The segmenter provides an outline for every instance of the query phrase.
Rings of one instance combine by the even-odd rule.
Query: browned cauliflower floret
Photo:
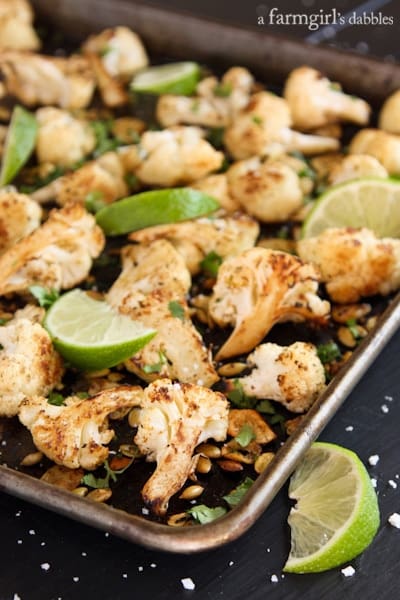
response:
[[[388,173],[384,166],[374,157],[364,154],[353,154],[346,156],[335,165],[330,172],[327,180],[330,185],[336,185],[353,179],[365,177],[378,177],[383,178],[388,177]]]
[[[39,109],[36,113],[36,117],[39,125],[36,144],[36,152],[39,163],[47,162],[57,166],[66,167],[72,166],[76,163],[84,158],[94,150],[96,144],[96,140],[92,129],[89,124],[79,119],[74,118],[69,112],[59,109],[51,107],[45,107]]]
[[[159,131],[146,131],[142,136],[140,145],[127,147],[120,150],[121,161],[128,172],[133,170],[141,182],[148,185],[154,185],[166,187],[189,184],[202,178],[219,168],[223,161],[223,153],[215,150],[210,143],[203,139],[205,133],[198,127],[176,127]]]
[[[160,376],[200,385],[211,386],[218,378],[209,353],[200,335],[192,323],[189,314],[186,298],[191,282],[190,274],[182,257],[167,240],[157,240],[149,245],[127,246],[122,253],[123,269],[121,274],[109,291],[107,298],[108,302],[125,314],[156,330],[157,334],[144,348],[125,363],[127,368],[145,380],[150,381]]]
[[[40,46],[40,41],[32,25],[33,19],[33,12],[28,0],[0,0],[0,48],[14,49],[19,50],[37,50]]]
[[[294,127],[304,130],[309,130],[339,121],[349,121],[361,125],[366,125],[369,120],[371,109],[366,101],[343,93],[339,85],[333,83],[318,71],[312,68],[304,66],[293,70],[290,74],[285,84],[284,95],[289,105],[293,121]]]
[[[73,469],[81,467],[90,470],[94,470],[106,460],[109,452],[106,446],[114,436],[114,431],[108,428],[108,415],[121,409],[127,409],[139,405],[143,396],[142,388],[136,387],[121,386],[101,392],[93,397],[85,399],[74,396],[67,398],[64,405],[59,406],[51,405],[44,396],[34,395],[25,399],[21,406],[19,416],[21,422],[30,430],[36,447],[57,464]]]
[[[300,179],[293,169],[277,160],[262,161],[258,156],[253,158],[237,162],[227,172],[228,185],[232,195],[246,212],[264,222],[276,222],[285,221],[303,205],[303,195],[300,183]]]
[[[88,274],[92,265],[92,260],[98,256],[103,248],[105,239],[102,231],[96,224],[94,217],[78,204],[71,204],[59,210],[53,210],[45,223],[28,236],[22,239],[0,256],[0,295],[15,292],[26,290],[32,285],[38,284],[51,289],[65,289],[70,288],[84,280]]]
[[[142,493],[143,498],[155,514],[161,515],[166,512],[170,498],[179,491],[195,468],[198,456],[193,456],[194,450],[199,443],[211,438],[217,441],[222,441],[226,438],[228,422],[228,402],[222,394],[196,385],[181,383],[173,383],[167,379],[154,381],[145,389],[139,417],[138,431],[135,437],[135,442],[148,461],[157,461],[156,470],[143,488]]]
[[[42,211],[39,205],[27,195],[17,193],[15,188],[10,187],[0,190],[0,254],[28,235],[38,227],[39,228]]]
[[[90,103],[95,87],[95,79],[89,63],[85,57],[74,55],[67,58],[47,56],[14,50],[10,50],[0,53],[0,71],[5,79],[5,86],[8,93],[16,97],[23,103],[29,106],[36,105],[60,106],[62,108],[76,109],[85,107]]]
[[[220,208],[227,212],[234,212],[240,209],[240,204],[233,196],[230,191],[227,177],[225,173],[211,175],[192,184],[191,187],[215,198],[220,203]]]
[[[298,150],[306,154],[316,154],[335,150],[340,146],[337,139],[323,136],[302,134],[291,129],[292,121],[288,104],[285,100],[271,93],[263,91],[251,96],[249,103],[237,114],[233,122],[225,129],[224,142],[230,154],[237,160],[249,158],[255,155],[259,156],[282,153],[286,151]]]
[[[377,239],[372,231],[365,228],[360,229],[346,228],[332,228],[325,231],[316,237],[300,240],[297,245],[299,254],[302,259],[316,264],[320,270],[328,293],[335,302],[344,303],[358,302],[362,297],[378,294],[385,295],[400,288],[400,240],[387,238],[383,239]],[[382,215],[383,222],[386,215]]]
[[[236,213],[232,215],[215,219],[205,218],[174,224],[163,225],[146,228],[130,234],[129,238],[134,241],[147,243],[159,239],[167,239],[179,252],[183,257],[187,267],[192,275],[197,274],[201,267],[200,263],[209,253],[214,252],[221,258],[238,255],[243,251],[254,246],[260,230],[258,223],[252,218],[240,213]]]
[[[380,129],[382,129],[387,132],[395,134],[400,134],[400,90],[397,90],[387,98],[380,111],[378,124]]]
[[[400,174],[400,136],[376,129],[362,129],[352,138],[349,148],[349,154],[366,154],[375,157],[384,167],[390,175]]]
[[[312,344],[301,342],[295,342],[289,346],[284,347],[271,343],[260,344],[247,358],[247,365],[253,369],[249,375],[238,379],[246,395],[258,398],[270,399],[279,402],[293,412],[304,412],[309,409],[312,404],[325,387],[325,375],[324,368],[317,355],[316,348]]]
[[[61,358],[55,350],[47,332],[35,319],[31,320],[32,314],[26,311],[21,311],[12,320],[0,328],[0,415],[9,417],[17,415],[21,403],[26,396],[39,395],[46,395],[61,381],[63,370]]]
[[[244,252],[239,256],[227,259],[220,267],[209,305],[209,312],[212,319],[221,327],[233,326],[234,330],[215,356],[217,360],[228,358],[251,350],[259,344],[275,323],[290,320],[296,321],[311,320],[324,323],[330,309],[329,303],[320,299],[317,295],[319,274],[313,265],[301,261],[298,257],[282,252],[257,247]]]

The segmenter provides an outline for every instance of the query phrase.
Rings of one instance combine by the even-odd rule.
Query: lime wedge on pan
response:
[[[200,191],[189,188],[171,188],[169,189],[146,191],[108,205],[100,210],[96,215],[96,220],[107,236],[120,235],[155,225],[173,223],[191,219],[210,213],[219,208],[219,204],[215,199]]]
[[[76,289],[62,295],[50,308],[45,318],[44,325],[51,337],[55,347],[64,358],[73,365],[82,370],[98,370],[114,366],[129,358],[144,347],[155,335],[156,331],[148,328],[124,315],[120,314],[104,301],[95,300],[81,290]]]
[[[159,95],[169,93],[169,94],[188,95],[193,94],[200,77],[200,68],[197,63],[187,61],[146,68],[135,75],[131,83],[131,89],[135,92]]]
[[[357,180],[353,180],[328,189],[318,200],[303,224],[301,236],[307,238],[317,236],[328,228],[355,227],[353,228],[365,227],[371,229],[377,237],[385,237],[400,238],[400,181],[391,179],[363,178]]]
[[[13,111],[5,142],[2,164],[0,174],[0,185],[3,186],[10,183],[29,158],[35,146],[38,126],[35,116],[21,107],[17,105]]]
[[[355,453],[337,445],[325,443],[314,443],[297,468],[291,479],[289,489],[289,497],[297,502],[295,507],[291,510],[288,521],[291,528],[291,551],[283,571],[298,573],[307,573],[324,571],[333,568],[351,560],[365,550],[373,540],[380,523],[377,497],[369,476],[363,464]]]

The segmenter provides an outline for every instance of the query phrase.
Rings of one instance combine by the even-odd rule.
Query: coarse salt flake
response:
[[[378,479],[374,478],[369,479],[371,480],[371,483],[374,488],[378,487],[377,486],[377,480]]]
[[[157,566],[157,564],[155,563],[151,563],[150,566],[152,568],[156,568]]]
[[[28,531],[29,535],[34,535],[36,534],[35,530],[31,529]]]
[[[13,600],[21,600],[21,597],[19,595],[15,593],[13,597]]]
[[[234,561],[229,561],[228,566],[230,567],[234,565]]]
[[[381,405],[381,411],[385,414],[387,414],[389,412],[389,408],[386,404],[382,404],[384,405]]]
[[[393,513],[393,514],[389,516],[388,520],[389,524],[398,529],[400,529],[400,514],[398,513]]]
[[[148,508],[144,507],[141,510],[142,514],[145,515],[149,515],[150,512]]]
[[[344,429],[348,432],[352,432],[354,429],[355,428],[351,425],[348,426]]]
[[[194,590],[195,588],[195,584],[191,578],[189,577],[181,579],[181,582],[184,589],[189,590]]]
[[[42,570],[47,571],[50,569],[50,564],[46,562],[47,563],[43,563],[40,565]]]
[[[141,572],[143,571],[143,566],[138,566],[138,571]]]
[[[79,581],[79,577],[76,576],[72,578],[74,582],[78,582]]]
[[[385,401],[391,401],[389,402],[393,401],[393,397],[389,395],[385,395],[384,398]]]
[[[369,464],[372,466],[376,466],[379,461],[379,455],[371,455],[368,459]]]
[[[396,489],[397,487],[397,483],[393,480],[389,480],[388,483],[393,489]]]
[[[122,576],[122,577],[126,579],[128,577],[127,573],[123,573]]]
[[[342,569],[341,568],[341,573],[346,577],[352,577],[355,573],[355,569],[350,565],[346,567]]]
[[[277,575],[276,574],[272,574],[270,579],[272,583],[277,583],[279,580]]]

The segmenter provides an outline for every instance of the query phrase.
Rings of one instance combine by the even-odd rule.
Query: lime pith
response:
[[[164,94],[190,95],[194,92],[200,77],[200,66],[196,63],[188,61],[157,66],[153,66],[143,70],[136,74],[131,83],[131,88],[134,92],[141,93],[146,93],[159,95]]]

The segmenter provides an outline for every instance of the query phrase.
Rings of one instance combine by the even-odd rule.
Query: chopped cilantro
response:
[[[240,381],[236,379],[233,384],[235,389],[229,391],[227,394],[228,399],[238,408],[254,408],[257,402],[256,398],[250,397],[245,394]]]
[[[298,173],[298,177],[303,178],[307,177],[308,178],[312,179],[314,181],[316,178],[316,173],[309,165],[305,165]]]
[[[86,195],[85,200],[85,206],[88,211],[92,213],[96,213],[107,204],[103,200],[104,195],[102,191],[98,190],[93,190]]]
[[[329,343],[319,345],[317,348],[317,354],[321,362],[325,364],[329,363],[341,357],[341,352],[338,346],[334,341],[327,342]]]
[[[222,257],[214,251],[210,251],[200,263],[201,269],[208,275],[213,277],[217,277],[219,267],[222,262]]]
[[[105,477],[95,477],[92,473],[88,473],[83,476],[81,482],[90,487],[95,488],[108,488],[110,485],[110,480],[116,483],[117,479],[117,475],[121,474],[129,467],[131,463],[122,469],[118,470],[112,470],[109,465],[108,460],[106,460],[103,465],[106,472]]]
[[[266,414],[272,415],[276,413],[276,411],[270,400],[264,399],[260,401],[259,401],[256,406],[256,410],[261,413]]]
[[[246,477],[243,482],[239,485],[227,495],[223,497],[223,498],[231,508],[237,506],[242,500],[251,486],[254,482],[250,477]]]
[[[217,85],[216,85],[213,91],[214,96],[223,97],[228,97],[231,95],[232,91],[232,85],[229,83],[221,83]]]
[[[111,129],[113,124],[112,120],[95,120],[89,123],[92,128],[96,139],[96,147],[94,153],[93,153],[96,158],[107,152],[114,150],[123,144],[120,140],[113,136]]]
[[[235,437],[235,440],[240,446],[245,447],[252,441],[256,438],[256,436],[253,428],[249,424],[245,423],[241,428],[239,432]]]
[[[263,120],[260,116],[256,115],[255,114],[252,118],[252,121],[256,124],[260,126],[263,124]]]
[[[277,413],[268,418],[268,421],[270,425],[274,425],[279,423],[283,423],[285,421],[285,417],[282,415]]]
[[[207,136],[207,140],[217,149],[218,149],[222,148],[223,144],[223,138],[225,129],[223,128],[210,128],[210,129]]]
[[[60,406],[64,405],[65,401],[65,399],[62,394],[54,392],[50,392],[49,397],[48,395],[47,402],[52,405],[59,406]]]
[[[185,314],[183,306],[177,301],[170,301],[168,305],[168,308],[172,316],[181,320],[184,321],[185,317]]]
[[[136,175],[132,173],[127,173],[124,177],[124,179],[127,184],[131,190],[135,190],[136,191],[140,186],[139,181]]]
[[[52,305],[59,297],[59,292],[54,289],[47,289],[39,285],[33,285],[29,287],[30,293],[36,298],[40,306],[47,309],[52,306]]]
[[[211,508],[204,505],[197,505],[187,510],[187,513],[191,515],[197,523],[204,524],[209,523],[213,521],[218,518],[222,517],[227,511],[224,507],[219,507]]]
[[[358,328],[357,323],[355,319],[350,319],[346,321],[346,324],[348,328],[354,339],[358,339],[360,338],[360,334]]]
[[[107,45],[105,45],[100,51],[100,56],[103,57],[107,55],[108,54],[113,51],[113,48],[111,46]]]
[[[289,239],[290,235],[290,230],[288,226],[286,225],[284,225],[280,227],[276,234],[276,237],[279,239]]]
[[[80,399],[86,399],[90,397],[89,393],[88,392],[80,391],[82,392],[77,392],[76,396]]]
[[[167,363],[167,358],[163,352],[159,350],[159,362],[153,364],[145,365],[142,370],[146,373],[157,373],[161,372],[163,365]]]
[[[8,321],[10,319],[0,318],[0,326],[1,326],[5,325]]]

